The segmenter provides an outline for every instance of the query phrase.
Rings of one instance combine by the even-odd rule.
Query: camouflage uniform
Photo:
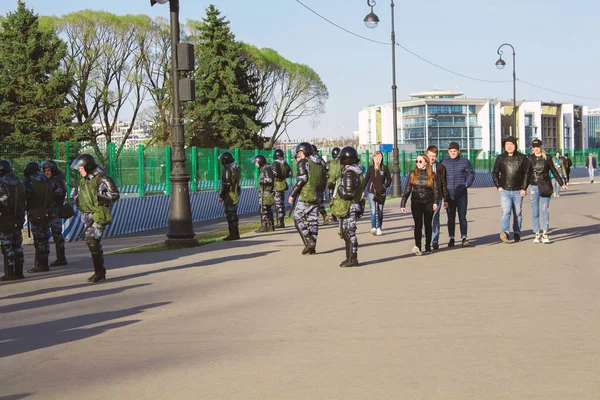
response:
[[[285,228],[284,220],[285,218],[285,192],[288,188],[286,179],[291,178],[292,176],[292,172],[290,167],[283,158],[283,152],[280,153],[282,158],[278,158],[278,150],[275,153],[275,159],[272,165],[275,182],[275,208],[277,223],[274,228]]]
[[[24,258],[22,244],[22,229],[24,222],[24,190],[22,184],[17,177],[12,171],[12,166],[7,160],[0,160],[0,242],[2,253],[4,257],[4,275],[0,280],[4,281],[24,278],[23,271]]]
[[[323,169],[323,182],[317,186],[317,199],[318,211],[321,215],[323,219],[323,225],[328,225],[329,221],[327,213],[325,207],[325,199],[326,181],[327,179],[326,174],[327,166],[323,159],[318,153],[314,153],[310,158],[312,161],[321,165]]]
[[[321,182],[323,172],[322,165],[311,160],[312,148],[310,144],[303,142],[296,147],[296,153],[302,152],[307,157],[297,162],[297,167],[296,182],[290,196],[295,197],[299,196],[296,201],[296,205],[294,211],[294,220],[296,228],[300,235],[305,245],[302,254],[315,254],[318,234],[318,198],[317,187]]]
[[[50,160],[48,160],[41,164],[42,170],[50,169],[51,173],[50,181],[53,186],[53,193],[55,193],[48,209],[49,225],[55,245],[57,260],[49,264],[52,266],[58,266],[67,265],[67,261],[65,253],[65,241],[62,235],[62,219],[60,216],[60,209],[64,203],[67,191],[66,187],[65,176],[63,172],[59,170],[55,162]]]
[[[45,272],[49,271],[48,259],[50,250],[49,245],[50,232],[49,223],[48,208],[55,194],[53,191],[53,186],[48,178],[40,171],[40,166],[36,163],[32,162],[27,164],[24,171],[25,179],[23,183],[27,205],[28,215],[28,220],[34,240],[35,254],[34,267],[26,272],[30,273]]]
[[[222,185],[221,191],[218,198],[224,203],[224,211],[228,224],[229,235],[222,240],[227,241],[240,239],[238,222],[239,220],[237,212],[240,190],[240,167],[236,164],[232,154],[228,152],[224,152],[219,157],[219,159],[224,166],[221,179]]]
[[[261,158],[261,162],[259,184],[259,207],[261,219],[261,228],[255,231],[258,233],[265,232],[274,231],[273,208],[274,202],[274,176],[272,168],[269,164],[266,164],[266,159],[262,156],[257,156]]]
[[[77,170],[83,166],[87,176],[81,178],[74,197],[75,204],[79,207],[81,220],[85,227],[86,242],[92,258],[94,273],[87,281],[92,282],[98,282],[106,278],[106,270],[104,266],[103,250],[101,242],[105,228],[113,220],[110,211],[110,205],[119,199],[120,195],[117,187],[113,180],[104,174],[104,170],[96,164],[95,160],[90,154],[82,154],[73,161],[71,168]]]

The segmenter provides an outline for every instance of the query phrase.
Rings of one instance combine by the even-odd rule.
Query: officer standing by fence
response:
[[[24,187],[27,206],[28,218],[28,222],[34,241],[35,252],[34,267],[26,272],[31,273],[45,272],[49,271],[48,259],[49,255],[49,242],[50,234],[48,210],[50,204],[53,200],[55,194],[52,190],[52,185],[50,181],[40,170],[40,165],[35,162],[30,162],[25,166],[24,173],[25,179],[23,183]]]
[[[119,199],[120,195],[115,182],[108,176],[104,174],[104,170],[97,164],[93,156],[89,154],[81,154],[71,163],[71,168],[80,172],[81,178],[75,196],[75,202],[81,213],[81,219],[85,227],[86,242],[92,258],[94,273],[87,281],[95,283],[104,280],[106,276],[106,270],[104,266],[103,250],[101,244],[101,240],[106,226],[112,222],[112,215],[110,209],[111,204]]]
[[[327,160],[327,186],[329,193],[330,203],[330,207],[334,206],[333,205],[334,191],[337,180],[340,178],[341,170],[339,157],[340,151],[340,147],[334,147],[331,152],[331,160]],[[335,223],[338,221],[337,217],[332,213],[332,219]]]
[[[237,212],[240,192],[240,169],[233,156],[230,152],[224,152],[219,156],[223,169],[221,179],[221,191],[219,195],[219,202],[224,204],[224,211],[228,224],[229,235],[222,240],[226,241],[236,240],[240,239],[238,222],[239,224],[239,220]]]
[[[337,191],[334,195],[336,198],[331,210],[341,221],[341,225],[342,237],[345,242],[346,254],[346,259],[340,263],[340,267],[351,267],[360,266],[357,258],[358,246],[358,241],[356,237],[356,226],[357,220],[365,212],[361,201],[364,195],[364,186],[363,167],[359,164],[358,153],[353,147],[347,146],[341,150],[339,158],[342,169],[341,176],[336,183]]]
[[[292,172],[290,167],[285,160],[283,151],[280,148],[274,151],[274,161],[272,165],[275,182],[274,181],[275,199],[275,208],[277,223],[274,228],[285,228],[284,218],[285,220],[285,191],[289,188],[286,179],[292,177]]]
[[[300,235],[305,246],[301,254],[315,254],[318,234],[318,217],[317,188],[321,183],[323,171],[323,166],[319,163],[310,158],[313,151],[312,146],[306,142],[302,142],[296,146],[296,155],[297,165],[296,182],[288,199],[288,203],[294,203],[294,198],[297,197],[294,212],[294,220],[296,228]]]
[[[24,209],[25,199],[24,190],[22,184],[18,178],[14,173],[12,165],[8,160],[0,160],[0,242],[2,253],[4,257],[4,275],[0,280],[6,281],[24,278],[23,272],[24,258],[22,244],[22,230],[24,222]]]
[[[65,251],[65,241],[62,235],[62,219],[60,215],[60,210],[63,205],[66,195],[66,185],[64,173],[58,169],[56,162],[52,160],[46,160],[41,165],[44,174],[50,181],[53,188],[54,195],[52,198],[48,208],[49,225],[55,245],[57,258],[54,262],[50,263],[50,267],[67,265],[67,261]]]
[[[267,163],[266,158],[262,155],[258,155],[252,158],[252,161],[260,171],[259,182],[259,203],[261,222],[261,227],[255,231],[256,233],[269,232],[274,231],[273,206],[275,202],[274,189],[274,177],[272,167]]]

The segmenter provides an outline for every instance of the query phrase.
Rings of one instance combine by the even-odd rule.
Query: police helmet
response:
[[[262,155],[257,155],[253,157],[252,160],[253,163],[257,163],[258,162],[259,167],[261,167],[262,168],[267,162],[266,158]]]
[[[36,162],[31,162],[27,163],[24,169],[24,176],[27,177],[28,177],[35,173],[40,171],[40,165]]]
[[[46,169],[50,169],[53,177],[54,176],[59,172],[57,171],[59,171],[57,163],[53,160],[45,160],[40,166],[42,171],[44,171]]]
[[[3,176],[9,174],[13,172],[13,167],[9,160],[0,160],[0,176]]]
[[[222,152],[224,153],[220,154],[218,158],[223,166],[231,164],[235,162],[235,160],[233,156],[230,152]]]
[[[332,157],[333,159],[337,159],[339,156],[340,152],[340,148],[338,147],[334,147],[331,152]]]
[[[339,155],[340,163],[343,165],[349,165],[358,163],[359,161],[357,150],[353,147],[351,146],[347,146],[343,148],[342,148]]]
[[[98,166],[94,157],[89,154],[85,153],[79,155],[71,164],[70,168],[78,171],[80,167],[83,167],[86,172],[89,173],[93,172]]]
[[[274,153],[274,159],[277,160],[284,159],[284,154],[283,150],[279,149],[276,149]]]
[[[318,149],[316,145],[315,144],[311,144],[312,150],[313,150],[313,154],[318,154]]]
[[[307,142],[302,142],[297,145],[295,151],[297,155],[299,152],[303,152],[303,154],[307,157],[308,157],[313,154],[313,150],[311,144]]]

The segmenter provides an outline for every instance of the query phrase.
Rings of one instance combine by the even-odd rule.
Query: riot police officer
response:
[[[316,145],[312,144],[311,146],[313,151],[311,158],[314,162],[321,164],[322,168],[322,175],[321,180],[317,187],[317,197],[318,211],[321,215],[323,219],[323,225],[329,225],[329,219],[325,207],[325,194],[327,178],[327,170],[325,162],[319,154],[318,150]]]
[[[358,153],[353,147],[347,146],[342,149],[340,153],[341,175],[337,183],[337,191],[334,195],[336,198],[332,210],[336,216],[340,218],[341,222],[342,237],[346,245],[346,258],[340,265],[340,267],[349,267],[360,266],[357,258],[358,246],[358,242],[356,236],[356,224],[357,220],[364,212],[362,201],[364,186],[363,167],[359,164]]]
[[[62,219],[59,214],[60,209],[64,202],[67,191],[64,172],[60,171],[56,162],[52,160],[46,160],[41,165],[42,170],[53,186],[53,191],[54,195],[48,209],[49,225],[55,245],[57,258],[54,262],[50,263],[50,267],[67,265],[67,261],[65,251],[65,241],[62,235]]]
[[[71,169],[78,171],[82,175],[74,197],[75,203],[80,211],[81,220],[85,228],[86,242],[92,258],[94,273],[87,281],[95,283],[104,280],[106,276],[101,240],[106,226],[112,222],[112,215],[110,209],[110,205],[119,199],[120,195],[117,187],[113,180],[105,174],[92,155],[84,153],[78,156],[71,165]]]
[[[302,142],[296,146],[296,153],[297,167],[296,182],[288,199],[288,203],[294,203],[294,198],[297,197],[295,204],[294,215],[294,220],[296,228],[300,235],[305,245],[302,254],[315,254],[318,234],[318,218],[317,187],[322,184],[323,166],[312,158],[313,152],[312,146],[306,142]]]
[[[292,172],[290,167],[285,160],[283,151],[280,148],[274,151],[274,161],[272,165],[275,181],[274,185],[275,195],[275,210],[277,223],[274,228],[285,228],[284,218],[285,220],[285,192],[288,188],[287,179],[292,177]]]
[[[233,156],[230,152],[224,152],[218,156],[224,168],[223,169],[221,178],[222,186],[219,196],[219,202],[224,204],[224,210],[228,225],[229,235],[222,240],[227,241],[240,239],[238,224],[239,220],[237,212],[240,191],[240,169]]]
[[[0,160],[0,240],[1,250],[4,257],[4,275],[0,280],[5,281],[24,278],[23,272],[24,258],[22,244],[22,230],[24,222],[24,209],[25,199],[24,190],[22,184],[18,178],[14,173],[12,165],[8,160]]]
[[[340,163],[339,159],[340,149],[339,147],[334,147],[331,152],[331,159],[327,161],[327,188],[329,192],[330,206],[332,206],[331,201],[333,201],[334,195],[334,190],[336,183],[340,177]],[[332,213],[332,220],[337,222],[337,217]]]
[[[49,271],[48,259],[49,255],[49,241],[50,235],[48,210],[54,196],[58,194],[53,192],[53,187],[50,181],[40,170],[40,165],[35,162],[30,162],[25,165],[24,174],[25,178],[23,183],[27,207],[28,219],[33,237],[35,250],[34,267],[26,272],[31,273],[45,272]]]
[[[273,209],[272,208],[275,202],[274,191],[274,176],[272,168],[267,162],[266,158],[262,155],[258,155],[252,158],[252,160],[260,171],[259,182],[259,202],[261,221],[261,227],[255,231],[257,233],[274,231]]]

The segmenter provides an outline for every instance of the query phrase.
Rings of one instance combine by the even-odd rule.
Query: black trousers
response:
[[[425,235],[426,239],[425,246],[425,251],[431,251],[432,229],[432,221],[434,212],[433,209],[433,203],[423,203],[411,202],[411,211],[415,226],[414,231],[415,245],[422,251],[422,235],[423,223],[425,226]]]

